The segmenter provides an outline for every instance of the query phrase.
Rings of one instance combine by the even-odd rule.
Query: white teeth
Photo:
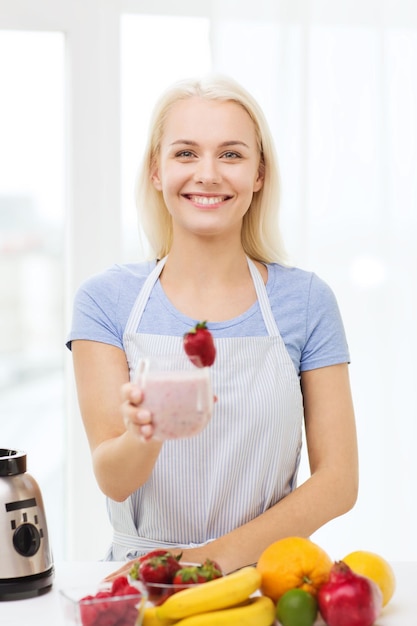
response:
[[[189,198],[192,202],[203,205],[213,205],[218,203],[224,201],[225,197],[226,196],[209,196],[211,197],[203,196],[189,196]]]

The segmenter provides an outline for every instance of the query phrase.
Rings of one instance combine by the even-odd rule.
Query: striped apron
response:
[[[248,257],[248,264],[255,287],[259,304],[268,334],[260,337],[215,338],[217,354],[215,363],[210,369],[213,392],[217,397],[211,421],[199,435],[186,439],[165,441],[151,475],[147,482],[122,503],[107,499],[107,507],[113,530],[113,542],[105,559],[123,561],[161,547],[196,547],[207,543],[260,515],[295,488],[301,450],[303,414],[303,405],[299,379],[276,324],[262,277],[254,263]],[[166,261],[166,256],[152,270],[139,293],[128,320],[123,340],[132,379],[139,356],[154,354],[179,354],[182,350],[182,336],[164,336],[137,332],[146,303]]]

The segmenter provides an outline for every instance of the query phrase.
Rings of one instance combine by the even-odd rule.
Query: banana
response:
[[[158,618],[156,614],[156,607],[152,606],[147,606],[145,609],[143,619],[142,626],[169,626],[175,623],[173,620],[163,620]]]
[[[170,597],[161,605],[157,607],[156,615],[161,619],[169,619],[178,620],[199,613],[218,610],[234,606],[245,600],[252,594],[259,589],[261,582],[261,575],[255,567],[248,566],[232,573],[194,587],[180,591]]]
[[[186,618],[175,623],[175,626],[270,626],[275,623],[275,606],[272,600],[265,596],[258,596],[250,599],[250,602],[244,606],[228,608],[221,610],[197,614]]]

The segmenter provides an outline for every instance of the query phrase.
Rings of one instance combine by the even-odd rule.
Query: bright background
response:
[[[411,0],[256,0],[175,0],[0,0],[0,446],[27,450],[29,470],[42,487],[55,559],[100,559],[111,537],[103,498],[93,479],[90,457],[77,406],[70,353],[64,347],[75,289],[84,278],[116,262],[142,259],[133,198],[134,179],[143,148],[151,106],[163,88],[176,79],[213,70],[233,75],[255,95],[266,113],[276,141],[283,183],[282,222],[285,239],[294,264],[318,273],[335,291],[344,319],[351,352],[351,374],[359,437],[361,476],[359,500],[353,511],[327,525],[313,536],[336,559],[356,548],[375,550],[392,560],[416,560],[417,411],[414,356],[417,351],[417,294],[417,4]],[[300,481],[307,477],[307,462],[303,459]]]

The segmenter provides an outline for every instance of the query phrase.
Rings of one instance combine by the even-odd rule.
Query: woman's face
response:
[[[246,111],[239,105],[231,101],[222,102],[193,97],[176,103],[169,112],[163,131],[158,162],[152,174],[153,184],[163,195],[168,210],[172,216],[174,233],[180,229],[200,235],[211,236],[240,232],[243,217],[250,205],[253,194],[261,188],[263,181],[259,168],[260,156],[257,144],[254,124]]]

